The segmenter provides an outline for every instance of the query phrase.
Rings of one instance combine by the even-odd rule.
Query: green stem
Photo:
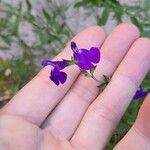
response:
[[[91,76],[95,81],[96,81],[100,83],[102,82],[96,78],[92,73]]]

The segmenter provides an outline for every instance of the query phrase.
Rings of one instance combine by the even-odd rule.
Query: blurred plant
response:
[[[0,80],[0,107],[7,102],[4,101],[9,101],[10,99],[22,86],[34,76],[37,71],[37,65],[36,67],[32,60],[32,56],[31,58],[28,54],[24,54],[20,57],[15,57],[10,59],[4,60],[0,60],[0,75],[1,73]]]
[[[40,51],[41,53],[40,52],[41,55],[49,53],[51,48],[51,54],[55,55],[60,51],[55,49],[63,48],[62,47],[68,40],[71,36],[70,30],[68,26],[66,26],[64,18],[62,20],[58,19],[59,14],[58,9],[60,8],[57,8],[57,10],[53,9],[52,12],[49,11],[45,9],[44,8],[42,14],[38,15],[33,15],[32,12],[32,6],[29,0],[26,0],[26,3],[27,9],[25,13],[22,12],[22,4],[21,2],[15,7],[10,4],[8,4],[4,3],[3,9],[0,9],[0,12],[3,12],[3,15],[0,16],[0,37],[7,46],[6,47],[2,46],[1,45],[1,49],[6,49],[14,42],[16,42],[21,48],[24,47],[28,48],[28,51],[30,51],[30,53],[34,51]],[[19,28],[22,22],[26,22],[30,24],[33,30],[34,36],[36,37],[36,41],[30,46],[23,40],[19,32]]]
[[[30,80],[37,71],[39,67],[38,63],[41,56],[43,57],[51,58],[57,54],[72,35],[71,30],[65,21],[65,16],[61,12],[61,6],[56,9],[51,9],[50,11],[43,9],[41,14],[33,15],[33,9],[31,4],[29,0],[26,0],[26,9],[27,10],[23,11],[23,3],[21,2],[16,6],[3,2],[0,3],[0,49],[1,51],[5,50],[5,53],[9,53],[9,51],[12,47],[11,46],[15,43],[22,51],[21,55],[15,54],[12,58],[3,60],[1,57],[0,62],[0,102],[9,99],[26,83]],[[29,24],[32,29],[35,39],[36,37],[35,41],[30,44],[24,39],[20,32],[20,28],[25,22]],[[8,96],[6,96],[6,91],[10,91]],[[48,5],[52,4],[50,1]],[[29,38],[31,37],[26,37]]]
[[[134,25],[135,24],[140,30],[142,35],[148,37],[150,37],[150,1],[148,0],[144,0],[140,2],[137,1],[133,4],[122,4],[117,0],[81,0],[75,4],[75,7],[83,7],[86,9],[90,9],[95,13],[97,20],[97,24],[100,25],[106,25],[107,22],[109,18],[109,16],[113,16],[117,23],[119,23],[123,22],[124,16],[128,17]],[[102,10],[103,9],[102,13],[98,12],[99,8]]]

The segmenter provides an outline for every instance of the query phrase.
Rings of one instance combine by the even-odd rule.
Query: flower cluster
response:
[[[57,85],[64,84],[67,79],[67,74],[63,71],[62,70],[69,66],[74,64],[77,65],[84,75],[92,78],[98,82],[99,82],[99,86],[98,87],[102,89],[106,87],[110,80],[110,78],[104,75],[104,81],[100,81],[94,77],[93,73],[96,67],[96,63],[97,64],[100,62],[101,54],[99,49],[95,47],[91,47],[89,50],[84,48],[80,49],[77,46],[75,42],[71,42],[71,48],[73,52],[73,57],[72,55],[71,60],[67,60],[63,59],[62,61],[57,61],[43,60],[42,62],[42,66],[44,67],[48,65],[52,66],[52,69],[50,73],[50,77],[49,78]],[[133,98],[134,100],[137,99],[144,97],[148,94],[147,93],[143,88],[139,87],[135,94]]]
[[[73,51],[73,55],[76,62],[76,63],[81,70],[90,70],[96,66],[93,65],[99,63],[100,59],[100,53],[99,49],[95,47],[91,47],[90,50],[84,49],[78,49],[78,48],[75,42],[71,42],[71,48]]]
[[[95,47],[91,47],[90,50],[84,49],[78,49],[78,48],[75,42],[71,42],[71,48],[73,52],[73,56],[71,60],[67,60],[63,59],[62,61],[57,61],[43,60],[42,62],[42,66],[44,67],[48,65],[50,65],[54,68],[51,71],[50,75],[50,79],[57,85],[65,83],[65,82],[67,78],[67,74],[64,72],[60,70],[62,70],[68,66],[75,64],[83,71],[90,70],[96,67],[94,64],[97,64],[100,60],[100,53],[99,49]]]

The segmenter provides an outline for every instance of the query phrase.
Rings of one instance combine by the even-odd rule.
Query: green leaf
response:
[[[96,66],[90,70],[90,73],[93,75],[94,72],[97,66]]]
[[[119,5],[120,7],[120,2],[116,0],[112,0],[110,1],[116,5]]]
[[[103,83],[102,83],[96,87],[100,88],[99,89],[103,91],[107,85],[105,82]]]
[[[150,0],[144,0],[143,2],[143,6],[146,11],[149,11],[150,7]]]
[[[25,20],[33,24],[35,20],[35,17],[31,14],[32,6],[30,2],[30,0],[26,0],[27,7],[27,11],[24,17]]]
[[[85,6],[90,3],[90,0],[81,0],[81,1],[76,3],[74,6],[74,7],[78,7]]]
[[[114,8],[114,12],[117,22],[120,23],[122,22],[123,10],[123,8],[119,6],[118,6]]]
[[[141,32],[143,31],[142,25],[140,23],[136,17],[132,16],[130,18],[133,24],[134,24],[138,27]]]
[[[24,17],[24,19],[34,25],[34,21],[36,20],[34,16],[31,14],[27,13]]]
[[[51,17],[48,12],[44,9],[43,8],[43,13],[45,18],[46,18],[47,21],[50,21],[51,19]]]
[[[76,7],[81,7],[94,6],[96,7],[101,6],[99,5],[105,3],[103,1],[95,0],[82,0],[78,2],[73,6]]]
[[[109,83],[111,79],[112,78],[105,75],[103,75],[104,79],[106,83]]]
[[[21,17],[22,13],[21,15],[22,11],[22,3],[19,3],[18,8],[18,14],[16,15],[16,19],[14,23],[11,25],[11,29],[12,35],[17,35],[18,33],[18,31],[19,25],[21,21]]]
[[[11,43],[11,38],[10,37],[6,35],[1,35],[0,33],[0,37],[6,44],[10,45]]]
[[[28,12],[31,12],[32,8],[32,6],[30,2],[30,0],[26,0],[27,8]]]
[[[101,25],[105,25],[107,21],[109,16],[110,10],[108,7],[105,7],[100,18],[98,18],[97,23],[97,24],[101,26]]]
[[[82,70],[81,72],[87,77],[91,77],[91,74],[87,71]]]
[[[146,30],[146,29],[142,32],[142,36],[150,38],[150,30]]]

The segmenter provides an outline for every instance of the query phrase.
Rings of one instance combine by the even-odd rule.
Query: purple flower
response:
[[[43,60],[42,62],[42,66],[44,67],[48,65],[49,65],[53,66],[53,70],[52,68],[50,75],[50,79],[57,85],[59,85],[61,82],[61,84],[65,83],[65,82],[67,78],[67,74],[65,72],[59,71],[61,70],[68,66],[68,61],[66,60],[61,61],[57,61]]]
[[[141,87],[139,87],[136,92],[133,98],[133,100],[134,100],[145,97],[147,94],[147,92]]]
[[[51,72],[50,79],[57,85],[61,84],[59,83],[64,84],[67,78],[67,74],[66,73],[59,70],[58,69],[57,67],[54,67],[53,71],[52,69]]]
[[[76,63],[79,67],[80,69],[85,70],[89,70],[95,67],[94,64],[97,64],[100,60],[100,53],[99,49],[95,47],[91,47],[90,50],[84,49],[78,49],[78,48],[75,42],[71,42],[71,47],[73,51],[74,58],[76,62]]]

